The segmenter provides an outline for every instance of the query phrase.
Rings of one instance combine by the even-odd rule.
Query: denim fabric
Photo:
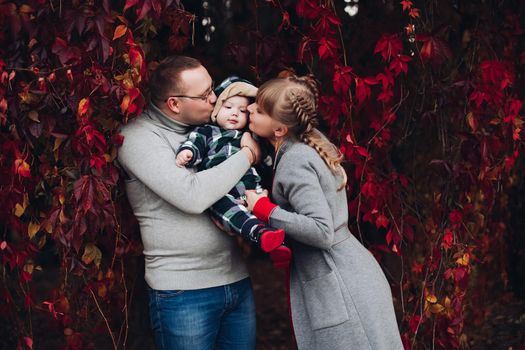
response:
[[[255,334],[256,330],[255,307],[250,279],[246,278],[240,281],[223,286],[194,290],[176,290],[166,291],[149,289],[150,309],[150,316],[156,344],[158,350],[214,350],[250,350],[255,349]]]

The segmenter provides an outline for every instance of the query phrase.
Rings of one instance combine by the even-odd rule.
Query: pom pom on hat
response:
[[[211,115],[211,120],[216,123],[216,117],[225,100],[231,97],[235,96],[250,97],[254,98],[257,92],[257,88],[250,82],[244,79],[242,79],[236,76],[230,76],[221,83],[214,91],[217,97],[217,100],[213,111]]]

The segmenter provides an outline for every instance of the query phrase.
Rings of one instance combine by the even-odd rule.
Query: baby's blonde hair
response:
[[[342,176],[343,180],[338,190],[345,187],[347,179],[346,173],[341,165],[343,156],[339,149],[332,143],[316,128],[317,124],[318,110],[318,91],[317,84],[312,76],[299,77],[295,76],[289,76],[289,77],[273,79],[265,83],[259,88],[256,99],[258,106],[272,118],[282,123],[288,127],[290,135],[300,140],[315,149],[330,169],[333,174]]]

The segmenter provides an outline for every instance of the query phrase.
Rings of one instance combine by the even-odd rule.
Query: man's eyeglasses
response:
[[[199,96],[179,95],[172,95],[165,99],[165,103],[171,97],[187,98],[195,100],[200,100],[204,102],[207,102],[214,91],[214,85],[212,84],[208,92],[204,95]]]

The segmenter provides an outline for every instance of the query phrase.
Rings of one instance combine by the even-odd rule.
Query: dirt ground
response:
[[[258,256],[249,258],[248,265],[252,279],[257,309],[257,350],[296,350],[288,314],[287,298],[285,290],[285,275],[284,271],[273,269],[268,258]],[[486,301],[492,305],[491,311],[483,320],[479,320],[476,325],[466,325],[469,336],[467,349],[476,350],[525,350],[525,302],[518,299],[508,292],[494,291],[494,299]],[[135,286],[134,305],[130,311],[130,332],[126,349],[133,350],[154,350],[154,346],[147,313],[147,302],[145,284]],[[34,335],[34,350],[60,350],[63,346],[63,338],[59,331],[51,328],[47,322],[47,315],[41,315],[35,314],[33,319]],[[12,342],[15,329],[5,319],[0,327],[0,349],[16,349]],[[95,342],[93,349],[101,350],[112,349],[111,342],[105,334],[100,333],[92,336],[91,340]]]

